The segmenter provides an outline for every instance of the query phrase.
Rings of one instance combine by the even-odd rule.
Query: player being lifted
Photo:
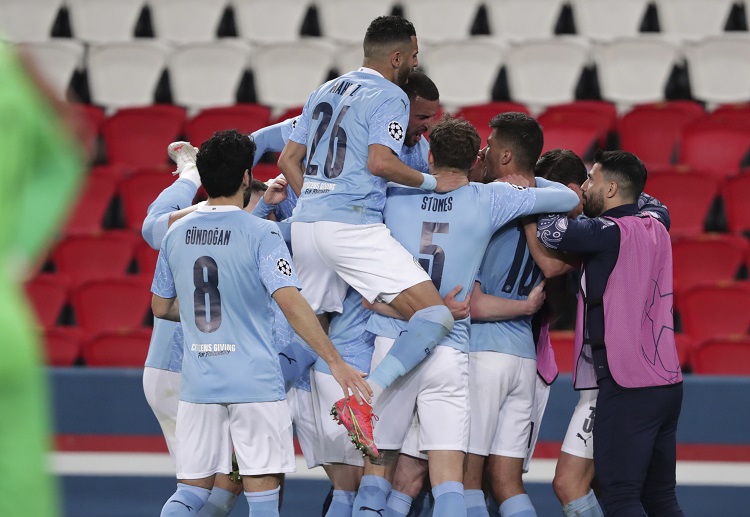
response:
[[[386,16],[375,19],[368,28],[364,40],[364,66],[325,84],[311,94],[279,160],[279,166],[292,187],[302,191],[292,222],[292,246],[305,297],[318,315],[340,311],[348,286],[354,287],[369,303],[379,299],[390,304],[410,321],[406,331],[396,341],[392,350],[370,377],[370,385],[377,394],[420,362],[453,325],[452,315],[426,273],[391,235],[383,223],[386,181],[433,190],[448,191],[468,183],[465,177],[436,178],[424,175],[404,164],[398,157],[404,142],[409,113],[409,99],[399,86],[405,82],[409,73],[417,64],[417,39],[413,25],[401,17]],[[354,443],[370,456],[378,455],[372,439],[371,406],[357,404],[353,397],[336,402],[335,413],[352,435]]]

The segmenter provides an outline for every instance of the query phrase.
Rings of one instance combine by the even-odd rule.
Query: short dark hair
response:
[[[402,88],[407,95],[410,101],[413,101],[417,96],[428,101],[439,101],[439,92],[437,87],[433,81],[423,72],[416,70],[412,70],[409,74],[406,84]]]
[[[196,163],[203,186],[210,198],[233,196],[241,186],[245,171],[252,169],[256,146],[249,137],[235,130],[218,131],[201,146],[196,158]]]
[[[267,185],[259,180],[253,178],[250,185],[248,189],[246,189],[243,195],[243,207],[247,207],[250,201],[251,195],[254,193],[264,193],[268,189]]]
[[[601,151],[596,154],[595,163],[601,164],[601,172],[609,181],[615,181],[622,192],[622,196],[631,199],[634,203],[643,191],[647,180],[647,169],[641,160],[635,155],[629,152],[618,150],[613,151]]]
[[[586,166],[580,157],[570,150],[562,149],[553,149],[543,154],[536,163],[534,172],[535,176],[540,177],[566,185],[573,183],[580,186],[587,180],[587,170]]]
[[[468,172],[470,168],[476,159],[481,143],[481,139],[475,127],[470,123],[462,118],[454,118],[445,113],[442,118],[434,125],[430,132],[430,150],[433,156],[435,168],[450,168]]]
[[[490,127],[495,130],[498,138],[503,144],[511,149],[519,167],[525,171],[532,171],[541,153],[544,143],[544,139],[542,129],[537,120],[524,113],[518,112],[505,112],[497,115],[490,120]]]
[[[412,36],[416,36],[416,32],[412,23],[401,16],[381,16],[373,20],[368,27],[364,39],[363,44],[364,54],[365,58],[373,57],[385,47],[390,47],[399,44],[410,42]]]

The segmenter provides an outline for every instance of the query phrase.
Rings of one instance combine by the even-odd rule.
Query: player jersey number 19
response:
[[[219,329],[222,321],[221,304],[221,298],[218,286],[218,266],[214,259],[208,256],[203,256],[198,258],[194,264],[194,309],[195,325],[201,332],[208,333],[214,332]]]
[[[323,173],[326,178],[335,178],[339,176],[343,169],[347,144],[347,135],[341,124],[350,106],[343,106],[332,126],[333,107],[328,102],[321,102],[314,108],[312,116],[313,120],[320,120],[310,148],[307,162],[306,175],[317,175],[319,167],[312,162],[318,145],[325,136],[330,125],[330,131],[327,135],[329,143],[328,150],[324,166]]]

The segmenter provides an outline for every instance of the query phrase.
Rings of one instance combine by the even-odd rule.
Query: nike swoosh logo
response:
[[[190,506],[189,506],[183,502],[178,500],[172,500],[168,502],[181,504],[184,506],[189,510],[187,511],[192,511],[192,507]]]

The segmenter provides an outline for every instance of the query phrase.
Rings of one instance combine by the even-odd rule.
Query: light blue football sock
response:
[[[197,517],[227,517],[234,507],[238,496],[231,492],[215,486],[211,491],[210,495]]]
[[[447,481],[433,487],[432,491],[435,501],[433,512],[433,517],[465,517],[467,514],[466,504],[464,498],[464,491],[463,484],[455,481]]]
[[[258,492],[244,492],[246,498],[249,506],[249,517],[279,517],[279,499],[280,487],[277,487],[276,489]]]
[[[481,490],[464,490],[464,497],[467,510],[467,517],[489,517],[484,492]]]
[[[356,495],[356,491],[333,490],[332,501],[326,514],[326,517],[351,517],[353,505]]]
[[[501,517],[537,517],[537,514],[527,494],[519,494],[504,501],[499,507]]]
[[[168,500],[162,509],[160,517],[191,517],[196,515],[201,509],[210,495],[210,490],[181,483],[177,483],[177,490]]]
[[[408,322],[405,330],[397,337],[390,350],[377,367],[371,374],[369,379],[375,382],[384,389],[388,387],[398,378],[404,375],[416,366],[432,351],[439,341],[451,331],[454,321],[449,309],[443,305],[436,305],[417,311]]]
[[[563,506],[563,511],[566,517],[604,517],[603,512],[593,491],[591,489],[588,494],[569,503]]]
[[[372,475],[365,475],[361,479],[357,495],[354,501],[352,517],[374,517],[375,514],[385,515],[388,496],[391,490],[391,484],[385,479],[381,477]]]
[[[391,490],[387,502],[386,517],[406,517],[409,513],[412,501],[412,498],[406,494],[395,490]]]

